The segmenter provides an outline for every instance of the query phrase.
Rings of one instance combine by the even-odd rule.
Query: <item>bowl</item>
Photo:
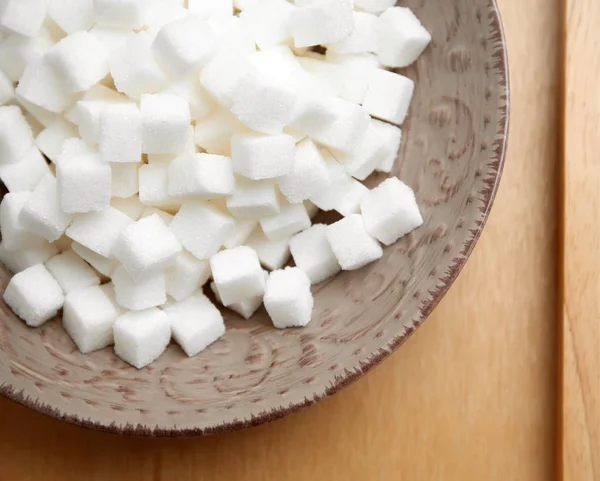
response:
[[[75,424],[118,433],[153,436],[186,436],[234,430],[267,422],[313,404],[359,378],[404,343],[439,302],[463,267],[485,224],[499,182],[505,152],[508,117],[508,77],[505,44],[497,6],[493,0],[407,0],[401,3],[412,8],[433,35],[433,43],[415,65],[400,72],[416,80],[416,91],[409,118],[403,127],[404,139],[394,173],[414,188],[426,222],[422,227],[386,250],[382,260],[358,271],[345,272],[316,287],[313,321],[306,329],[274,330],[263,309],[248,322],[226,312],[227,335],[195,358],[188,358],[174,344],[152,365],[141,370],[128,366],[107,349],[87,355],[79,353],[56,319],[35,330],[27,327],[2,302],[0,306],[0,390],[5,396],[41,412]],[[1,288],[5,287],[10,277],[9,271],[0,271]]]

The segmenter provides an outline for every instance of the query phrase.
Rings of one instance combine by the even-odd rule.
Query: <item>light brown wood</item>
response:
[[[567,0],[566,5],[565,112],[564,173],[564,285],[563,308],[564,320],[563,346],[564,351],[563,378],[563,468],[565,481],[594,481],[600,479],[600,225],[600,164],[597,157],[600,147],[600,93],[597,84],[597,73],[600,69],[600,33],[597,27],[597,20],[600,16],[600,4],[595,0]]]
[[[181,441],[128,439],[92,432],[59,423],[0,399],[0,480],[71,481],[116,479],[139,480],[323,480],[492,481],[553,479],[555,450],[556,335],[553,299],[555,295],[555,156],[558,56],[558,9],[548,0],[500,0],[508,38],[512,85],[511,139],[503,182],[487,227],[469,263],[448,296],[416,335],[386,362],[352,386],[315,407],[278,422],[252,430],[216,437]]]

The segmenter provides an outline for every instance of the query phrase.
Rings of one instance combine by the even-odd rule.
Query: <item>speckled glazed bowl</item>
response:
[[[120,433],[154,436],[184,436],[227,431],[260,424],[306,407],[333,393],[358,378],[397,349],[431,312],[460,272],[486,221],[498,185],[504,157],[508,117],[508,79],[505,46],[499,15],[494,0],[406,0],[399,3],[413,8],[433,36],[433,43],[415,65],[403,72],[416,81],[416,93],[408,120],[403,127],[405,136],[395,174],[414,188],[425,218],[425,225],[385,251],[383,259],[359,271],[345,272],[315,288],[315,307],[312,324],[304,329],[275,330],[263,310],[246,322],[227,312],[227,335],[198,356],[188,359],[175,344],[153,365],[138,371],[118,359],[110,348],[83,356],[64,332],[59,321],[52,321],[37,329],[28,329],[3,303],[0,321],[0,384],[3,395],[49,415],[75,424]],[[0,276],[3,288],[11,275],[3,269]]]

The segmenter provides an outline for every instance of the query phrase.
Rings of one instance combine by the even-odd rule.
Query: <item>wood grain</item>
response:
[[[564,176],[564,248],[563,267],[564,275],[563,308],[564,322],[563,345],[564,354],[563,367],[563,468],[565,481],[595,481],[600,479],[600,225],[600,164],[597,159],[600,146],[600,92],[597,85],[597,73],[600,69],[600,34],[597,28],[597,20],[600,16],[600,3],[594,0],[567,0],[566,5],[565,105]]]
[[[487,227],[469,263],[447,297],[416,335],[386,362],[352,386],[315,407],[273,424],[229,435],[181,441],[128,439],[89,431],[60,423],[0,399],[0,480],[71,481],[116,479],[139,480],[361,480],[455,481],[540,480],[552,479],[555,435],[556,339],[553,299],[555,295],[555,164],[558,15],[548,0],[501,0],[508,40],[512,80],[511,140],[503,182]]]

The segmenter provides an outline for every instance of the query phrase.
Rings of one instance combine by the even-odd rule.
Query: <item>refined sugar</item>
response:
[[[222,50],[203,68],[200,77],[200,81],[203,86],[221,105],[229,108],[232,104],[232,98],[234,93],[238,87],[240,82],[248,73],[251,67],[246,58],[245,53],[240,53],[236,51]]]
[[[48,63],[67,92],[80,92],[88,89],[109,73],[107,53],[98,40],[88,32],[78,32],[64,38],[49,50],[45,58]]]
[[[70,138],[65,140],[62,145],[56,159],[56,165],[62,161],[72,161],[77,159],[95,154],[95,153],[86,142],[80,139],[76,138]]]
[[[176,78],[185,78],[198,71],[214,54],[217,48],[217,39],[211,28],[200,17],[193,15],[189,15],[181,19],[171,22],[160,29],[153,44],[152,49],[159,63]]]
[[[76,242],[72,242],[71,246],[73,251],[93,267],[101,274],[105,276],[110,277],[118,265],[118,263],[115,259],[104,257]]]
[[[66,231],[66,235],[73,240],[103,257],[111,257],[113,253],[113,249],[123,229],[133,223],[132,219],[125,214],[112,207],[110,207],[100,212],[93,212],[74,216],[72,223]],[[72,248],[94,266],[94,263],[78,252],[75,248]]]
[[[327,239],[327,226],[322,224],[316,224],[291,238],[290,243],[290,250],[295,262],[296,266],[305,272],[313,284],[319,283],[333,276],[339,272],[341,268],[335,256]]]
[[[361,204],[362,213],[367,231],[373,236],[386,245],[390,245],[423,224],[423,220],[413,190],[398,179],[394,177],[385,180],[377,187],[368,192],[363,198]]]
[[[234,172],[254,180],[259,180],[279,177],[290,173],[294,167],[295,141],[291,136],[285,134],[275,135],[247,134],[236,134],[231,139],[231,153]]]
[[[382,172],[389,173],[393,170],[399,151],[400,146],[402,139],[402,133],[401,129],[393,125],[380,121],[376,119],[372,119],[372,124],[377,130],[383,139],[388,151],[386,157],[382,160],[377,169]]]
[[[380,66],[376,56],[369,54],[343,55],[328,51],[327,54],[327,62],[336,65],[338,69],[338,76],[331,79],[337,83],[336,91],[341,98],[357,104],[362,104],[368,89],[370,80],[373,73]]]
[[[191,120],[197,120],[204,117],[212,110],[216,107],[215,102],[209,94],[197,81],[193,81],[189,79],[186,79],[171,83],[162,93],[176,95],[185,99],[189,104]]]
[[[155,93],[165,88],[169,82],[169,78],[158,65],[151,50],[153,38],[145,32],[140,32],[130,39],[124,44],[112,52],[109,58],[110,71],[117,90],[124,93],[133,98],[140,98],[142,94]]]
[[[254,313],[259,309],[263,302],[263,295],[248,299],[241,302],[232,304],[226,307],[230,310],[237,313],[245,319],[247,320],[251,318]],[[215,283],[211,281],[210,287],[214,294],[217,302],[222,303],[218,290]],[[265,276],[265,282],[268,276],[268,273],[264,272]]]
[[[115,354],[128,363],[140,369],[157,359],[164,351],[170,342],[171,334],[171,327],[166,313],[159,309],[154,308],[136,312],[129,312],[118,317],[113,328]]]
[[[63,305],[64,296],[60,286],[43,264],[37,264],[14,275],[4,291],[3,298],[6,303],[13,311],[18,316],[28,325],[32,327],[37,327],[54,317]]]
[[[142,134],[143,153],[160,154],[178,153],[183,151],[188,139],[188,128],[191,123],[189,106],[185,100],[175,95],[163,94],[156,94],[152,95],[143,95],[141,99]]]
[[[311,282],[307,275],[299,268],[288,267],[282,270],[278,270],[271,273],[266,283],[264,302],[267,312],[271,318],[275,327],[279,328],[298,327],[306,326],[311,320],[314,303],[314,299],[311,292]]]
[[[135,195],[128,198],[115,198],[111,199],[110,205],[115,208],[119,210],[129,216],[132,220],[136,221],[140,219],[144,210],[145,210],[146,206],[140,202],[138,196]]]
[[[146,277],[136,284],[122,265],[116,268],[111,277],[114,286],[117,303],[124,308],[137,311],[163,305],[166,301],[166,286],[165,273],[163,272]]]
[[[52,67],[50,67],[45,57],[38,60],[33,60],[27,64],[15,91],[18,96],[27,101],[51,112],[58,113],[63,112],[71,103],[73,99],[71,95],[67,92]]]
[[[33,138],[31,129],[24,118],[22,113],[18,106],[10,105],[12,106],[4,106],[0,107],[0,164],[10,164],[19,162],[26,153],[33,145]]]
[[[0,204],[0,224],[2,235],[2,246],[8,251],[13,251],[26,248],[39,246],[46,240],[41,237],[32,234],[24,229],[20,220],[20,214],[23,207],[30,197],[30,192],[21,192],[19,193],[9,193],[4,196]]]
[[[207,259],[216,254],[233,232],[235,227],[235,222],[233,218],[207,203],[189,203],[183,205],[171,223],[171,230],[186,249],[199,259]],[[198,226],[203,226],[199,230]]]
[[[34,247],[21,248],[15,251],[6,250],[2,242],[0,245],[0,262],[6,266],[11,272],[16,273],[24,270],[37,264],[43,263],[53,256],[57,254],[58,250],[54,244],[51,244],[46,241],[42,241],[42,243]]]
[[[182,249],[181,245],[175,236],[157,214],[141,219],[125,228],[122,232],[113,250],[114,255],[123,265],[134,282],[140,282],[145,278],[150,277],[163,271],[172,264]]]
[[[93,0],[93,6],[95,22],[102,26],[136,29],[142,28],[144,21],[144,4],[146,0]]]
[[[93,27],[94,21],[93,0],[50,0],[48,8],[48,15],[65,33],[70,34],[80,31],[86,31]]]
[[[185,251],[178,254],[173,263],[166,271],[166,290],[168,294],[176,300],[180,300],[189,296],[201,288],[207,282],[211,275],[209,262],[205,260],[199,260]]]
[[[154,16],[154,18],[147,18],[146,22],[147,24],[146,32],[154,38],[155,38],[161,29],[166,25],[177,20],[182,19],[189,15],[189,11],[183,5],[183,3],[164,3],[160,6],[160,0],[158,0],[158,9],[163,11],[157,14],[152,12],[152,8],[146,8],[146,17],[150,17]]]
[[[142,213],[141,218],[150,216],[154,214],[157,214],[167,226],[171,226],[170,225],[174,217],[173,215],[154,207],[146,207]]]
[[[370,13],[354,12],[353,16],[355,28],[351,35],[337,42],[333,43],[327,45],[328,52],[332,51],[343,54],[348,54],[370,52],[377,52],[378,44],[378,37],[377,33],[378,23],[378,17]]]
[[[369,176],[380,166],[382,162],[388,158],[391,153],[390,148],[375,126],[371,123],[356,150],[350,154],[339,153],[335,156],[339,161],[353,177],[360,180],[364,180]]]
[[[142,165],[139,169],[139,198],[142,203],[149,206],[161,207],[167,209],[180,207],[184,200],[180,198],[169,196],[168,191],[168,179],[169,163],[154,163],[152,164]]]
[[[102,111],[100,117],[100,131],[99,148],[101,157],[104,162],[123,163],[133,162],[137,163],[141,161],[142,149],[142,123],[140,111],[136,104],[115,104],[106,106]]]
[[[53,162],[56,163],[58,155],[65,140],[76,137],[78,136],[76,127],[71,123],[59,117],[41,132],[37,136],[35,140],[35,144],[41,152]]]
[[[343,82],[348,82],[352,80],[345,77],[344,69],[339,65],[328,61],[324,55],[316,54],[303,57],[297,59],[304,71],[312,77],[316,82],[313,86],[314,91],[322,95],[333,96],[340,96],[341,86]]]
[[[39,183],[21,210],[20,220],[24,228],[52,242],[58,239],[64,232],[71,222],[72,218],[72,214],[65,213],[61,208],[58,190],[57,181],[52,175],[46,175]]]
[[[359,214],[353,214],[327,227],[327,239],[336,258],[343,270],[356,270],[382,257],[383,251],[378,241],[367,232],[363,216]]]
[[[284,131],[293,135],[298,142],[306,137],[308,132],[317,132],[328,127],[331,123],[336,121],[338,117],[337,109],[335,107],[335,102],[331,102],[329,98],[316,95],[306,100],[301,108],[297,109],[294,116]]]
[[[39,122],[31,113],[26,110],[24,113],[24,117],[27,122],[31,128],[32,134],[34,137],[38,135],[43,129],[44,131],[44,125]]]
[[[403,7],[393,7],[387,9],[378,19],[378,53],[380,61],[388,67],[406,67],[413,63],[423,52],[431,41],[431,36],[411,10]]]
[[[0,164],[0,178],[6,187],[11,192],[21,192],[34,190],[44,176],[50,174],[50,170],[45,160],[36,147],[31,147],[17,164]]]
[[[257,219],[277,214],[280,210],[279,200],[273,183],[269,181],[249,181],[239,177],[236,181],[236,188],[232,195],[228,196],[226,200],[227,207],[234,217],[241,219]]]
[[[47,0],[4,0],[0,8],[0,26],[11,31],[27,37],[33,37],[37,35],[41,28],[47,13]]]
[[[33,38],[27,37],[17,34],[10,34],[0,41],[0,68],[12,82],[17,82],[22,76],[26,66],[31,62],[40,60],[43,55],[53,44],[48,37],[44,35]]]
[[[129,198],[135,195],[139,192],[139,170],[141,163],[111,163],[111,192],[112,197],[125,198]]]
[[[209,115],[196,121],[194,140],[197,145],[212,154],[231,156],[231,137],[236,134],[240,134],[248,132],[250,130],[228,111],[224,109],[219,108]]]
[[[69,250],[51,258],[45,264],[46,267],[56,280],[66,295],[74,291],[100,285],[100,279],[97,273],[79,256],[71,250]]]
[[[309,139],[305,139],[296,145],[294,166],[292,172],[279,178],[278,183],[281,191],[290,203],[298,203],[308,199],[312,196],[328,188],[331,182],[328,169],[316,145]]]
[[[187,355],[191,357],[202,351],[225,334],[225,326],[222,315],[204,294],[199,292],[183,300],[169,304],[164,310],[168,318],[174,340],[178,343]]]
[[[15,100],[20,107],[24,110],[24,116],[32,129],[34,136],[37,136],[44,128],[50,126],[55,121],[60,118],[60,114],[55,113],[38,106],[24,99],[16,93],[15,96]],[[39,124],[43,128],[36,132],[35,130]]]
[[[255,250],[259,258],[261,265],[267,269],[272,270],[280,269],[288,262],[290,255],[290,245],[289,247],[290,238],[286,237],[278,240],[269,240],[264,234],[261,229],[256,229],[245,242],[245,245]]]
[[[381,69],[377,69],[371,77],[363,105],[369,114],[382,120],[390,122],[401,126],[408,112],[414,89],[414,82],[410,79],[401,75]]]
[[[202,18],[207,18],[217,16],[233,16],[233,0],[188,0],[188,8],[191,13]]]
[[[102,162],[98,154],[86,154],[76,157],[69,157],[61,158],[56,168],[59,195],[61,200],[61,209],[66,213],[83,213],[103,210],[109,206],[111,195],[111,170],[109,165]]]
[[[311,221],[308,215],[305,207],[303,203],[295,204],[291,204],[287,202],[282,202],[280,206],[280,212],[275,215],[261,218],[260,223],[263,231],[269,240],[278,240],[291,237],[293,235],[310,227]]]
[[[257,253],[252,248],[245,246],[240,246],[235,248],[221,251],[210,258],[210,264],[213,277],[223,305],[228,306],[264,294],[265,283],[264,276]]]
[[[231,159],[223,156],[199,153],[200,154],[186,154],[172,161],[169,167],[169,175],[168,191],[169,195],[176,197],[191,196],[209,199],[212,198],[233,195],[235,190],[235,182]]]
[[[4,105],[11,101],[14,97],[14,87],[12,81],[7,77],[5,73],[0,70],[0,105]],[[2,48],[1,45],[0,43],[0,48]]]
[[[390,7],[394,6],[397,2],[397,0],[354,0],[355,8],[358,9],[376,14],[382,13],[383,12]]]
[[[354,30],[353,0],[323,0],[298,9],[293,15],[291,27],[294,43],[296,47],[304,47],[313,46],[337,42],[351,35]]]
[[[92,35],[99,41],[108,54],[110,54],[114,51],[124,46],[126,42],[135,36],[135,32],[130,29],[107,27],[96,25],[88,31]],[[74,1],[79,2],[79,0],[75,0]]]
[[[113,288],[110,284],[100,286],[92,286],[69,293],[65,299],[62,319],[63,327],[82,353],[87,353],[104,348],[113,344],[113,326],[123,310],[115,303]]]
[[[295,10],[294,6],[285,0],[262,0],[251,5],[245,6],[241,15],[242,23],[247,27],[259,48],[263,51],[275,45],[286,43],[291,39],[291,23]]]
[[[237,220],[235,226],[233,234],[225,241],[224,246],[225,248],[230,249],[240,246],[245,243],[250,235],[258,225],[258,220],[248,219],[250,220]]]

